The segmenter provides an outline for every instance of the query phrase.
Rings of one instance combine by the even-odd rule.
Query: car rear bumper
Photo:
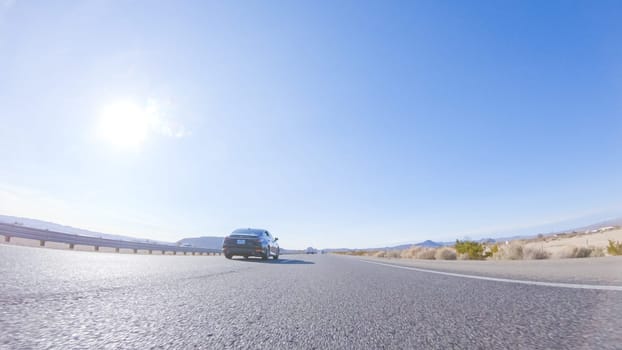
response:
[[[259,257],[263,256],[263,254],[265,250],[261,247],[244,247],[228,246],[224,247],[223,248],[223,252],[225,255],[229,255],[231,256],[235,255],[240,256],[259,256]]]

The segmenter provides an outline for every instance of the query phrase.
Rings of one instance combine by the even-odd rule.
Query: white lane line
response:
[[[584,289],[616,291],[622,291],[622,286],[608,285],[599,285],[581,284],[565,283],[547,282],[498,278],[473,275],[454,273],[438,271],[406,266],[383,263],[365,260],[359,260],[366,263],[367,263],[402,269],[424,272],[455,277],[469,278],[474,279],[510,283],[514,283],[532,285],[563,288]]]

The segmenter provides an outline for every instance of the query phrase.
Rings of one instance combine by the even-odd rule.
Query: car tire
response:
[[[225,257],[228,259],[232,259],[232,255],[228,254],[225,254]]]
[[[265,252],[262,256],[262,260],[267,260],[270,256],[270,247],[268,246]]]
[[[276,255],[274,255],[273,258],[274,260],[278,260],[279,256],[278,254]]]

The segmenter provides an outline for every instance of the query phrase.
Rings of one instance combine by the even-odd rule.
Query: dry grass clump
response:
[[[590,247],[564,246],[553,253],[541,247],[530,246],[521,241],[515,241],[507,245],[503,245],[499,246],[499,250],[493,256],[493,258],[501,260],[533,260],[554,258],[557,259],[578,258],[595,257],[605,256],[602,248]]]
[[[374,257],[382,258],[385,257],[386,254],[385,251],[378,251],[373,254]]]
[[[551,257],[551,253],[544,250],[545,249],[539,248],[526,247],[524,248],[523,249],[523,259],[536,260],[544,259],[548,259]]]
[[[368,254],[368,252],[364,250],[355,250],[347,253],[348,255],[359,256],[364,256]]]
[[[581,247],[577,249],[575,253],[575,258],[586,258],[590,256],[592,251],[590,248],[585,247]]]
[[[414,246],[403,250],[380,250],[376,251],[356,250],[336,253],[338,254],[360,256],[367,256],[379,258],[413,259],[438,260],[457,260],[457,255],[455,249],[450,247],[430,248]],[[464,259],[469,259],[469,257],[465,255]]]
[[[417,259],[421,259],[434,260],[435,258],[436,249],[432,248],[425,248],[419,252],[415,257]]]
[[[435,248],[427,248],[416,246],[411,247],[402,251],[400,255],[401,258],[414,259],[435,259]]]
[[[600,249],[595,247],[593,248],[592,249],[592,253],[591,251],[590,257],[603,257],[605,256],[605,252],[604,249],[600,248]]]
[[[594,247],[585,247],[567,246],[562,249],[558,251],[555,257],[560,259],[571,258],[580,258],[595,257],[599,257],[604,256],[603,249]]]
[[[401,251],[397,250],[353,250],[351,251],[335,252],[335,254],[345,255],[358,256],[381,257],[379,258],[400,258]]]
[[[400,258],[401,256],[401,251],[397,250],[389,250],[385,252],[385,256],[383,257],[390,258]]]
[[[403,258],[410,259],[414,259],[417,252],[419,251],[420,247],[414,246],[412,246],[409,248],[401,251],[400,257]]]
[[[565,246],[561,248],[555,253],[554,257],[558,259],[573,258],[576,252],[577,247],[575,246]]]
[[[377,252],[378,251],[360,250],[350,250],[352,251],[347,251],[333,252],[333,254],[345,255],[358,256],[374,256]]]
[[[442,247],[437,249],[436,249],[434,257],[438,260],[455,260],[457,259],[457,255],[455,251],[455,250],[452,249],[447,247]]]
[[[505,245],[499,246],[498,251],[492,256],[496,259],[503,260],[518,260],[523,259],[524,253],[523,242],[517,241],[512,241],[509,245]]]

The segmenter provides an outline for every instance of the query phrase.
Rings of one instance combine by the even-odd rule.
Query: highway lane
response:
[[[280,262],[229,260],[217,257],[127,255],[68,251],[0,245],[0,349],[42,348],[176,348],[371,349],[409,348],[520,349],[548,348],[571,349],[619,349],[622,342],[622,329],[619,318],[622,313],[622,292],[545,287],[486,281],[393,268],[337,256],[287,256]]]

